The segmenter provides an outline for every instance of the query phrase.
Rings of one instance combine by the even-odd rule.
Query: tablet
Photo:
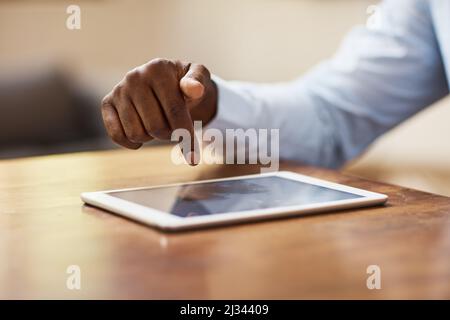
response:
[[[228,178],[140,188],[84,193],[80,197],[86,203],[164,230],[178,230],[233,223],[316,213],[341,209],[377,205],[385,203],[388,197],[385,195],[334,183],[291,172],[284,171]]]

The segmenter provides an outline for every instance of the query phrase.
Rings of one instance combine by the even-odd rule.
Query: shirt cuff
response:
[[[230,82],[224,80],[212,74],[212,79],[215,83],[217,87],[218,95],[217,109],[216,114],[212,121],[208,125],[208,127],[218,129],[225,132],[225,129],[244,128],[248,128],[252,126],[252,122],[254,118],[254,115],[252,116],[251,108],[247,107],[249,103],[244,95]]]

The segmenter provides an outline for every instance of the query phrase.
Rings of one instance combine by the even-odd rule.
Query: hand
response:
[[[173,60],[155,59],[128,72],[124,79],[102,100],[102,115],[107,132],[113,141],[124,147],[132,149],[139,149],[144,143],[153,139],[170,140],[172,132],[176,129],[182,128],[188,130],[191,135],[191,150],[182,150],[188,163],[195,165],[198,159],[194,153],[195,139],[193,121],[203,121],[204,125],[211,121],[216,112],[217,104],[217,88],[211,79],[209,71],[202,65]]]

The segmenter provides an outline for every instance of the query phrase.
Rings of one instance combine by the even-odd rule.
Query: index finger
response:
[[[183,150],[183,154],[188,162],[191,164],[196,164],[198,159],[196,157],[197,143],[192,119],[177,80],[176,77],[170,77],[164,80],[159,79],[158,83],[153,86],[156,96],[160,102],[168,122],[172,130],[181,129],[186,129],[190,135],[190,150]]]

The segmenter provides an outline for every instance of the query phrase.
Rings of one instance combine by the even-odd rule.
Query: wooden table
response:
[[[450,298],[450,199],[404,188],[364,180],[333,171],[285,164],[282,168],[390,195],[388,206],[210,229],[192,232],[166,234],[145,226],[82,204],[78,195],[84,191],[143,186],[260,172],[257,166],[200,166],[196,168],[171,165],[168,147],[157,147],[136,151],[118,151],[72,154],[4,161],[0,163],[0,298],[84,298],[231,299],[250,298],[254,299],[353,298]],[[81,290],[70,290],[66,288],[67,267],[75,264],[81,268]],[[368,265],[378,265],[381,269],[381,290],[369,290],[366,285]]]

